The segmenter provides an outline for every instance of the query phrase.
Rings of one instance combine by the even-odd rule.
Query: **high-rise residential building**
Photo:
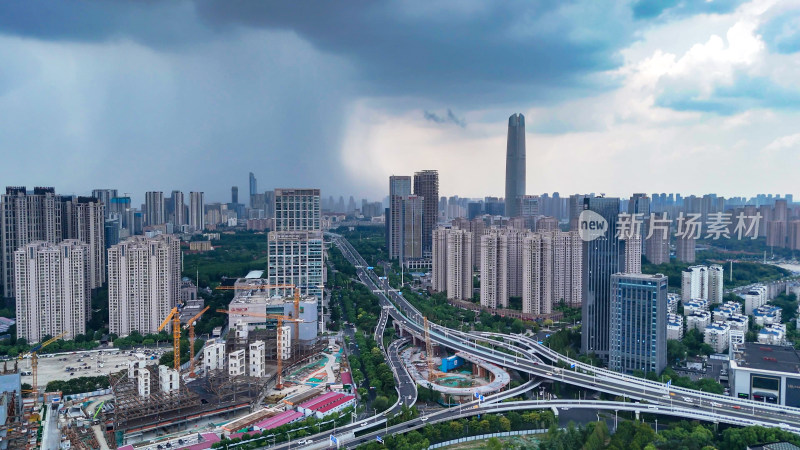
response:
[[[617,238],[617,219],[621,201],[617,198],[589,197],[584,199],[584,211],[591,211],[602,217],[606,231],[602,236],[583,242],[583,272],[582,279],[583,287],[581,349],[584,354],[593,353],[604,360],[608,358],[610,312],[611,275],[619,272],[624,268],[625,242]],[[579,228],[583,225],[579,223]]]
[[[254,203],[254,196],[258,194],[257,181],[255,176],[251,171],[249,174],[249,204],[251,208],[255,208]]]
[[[17,338],[24,338],[30,343],[40,342],[45,336],[56,336],[64,332],[69,333],[63,339],[68,340],[85,333],[87,305],[90,301],[87,273],[89,254],[89,246],[81,241],[69,239],[56,244],[43,241],[27,243],[14,252],[15,266],[15,286]]]
[[[708,272],[706,266],[690,266],[682,271],[682,287],[681,296],[683,303],[693,299],[708,299]]]
[[[481,236],[480,289],[480,299],[481,305],[492,309],[508,307],[508,266],[507,247],[504,243],[505,239],[502,233],[497,230],[492,230]]]
[[[640,253],[645,256],[647,251],[645,238],[648,234],[648,227],[651,210],[651,200],[645,193],[634,193],[628,201],[627,212],[629,214],[634,215],[634,220],[641,225],[638,231],[642,238],[640,243],[641,247]],[[629,246],[630,243],[626,243],[626,251]],[[640,273],[640,271],[631,273]]]
[[[317,230],[321,230],[320,219],[321,215],[320,198],[320,189],[274,189],[274,231],[296,231]]]
[[[403,229],[403,203],[404,199],[411,195],[411,176],[390,176],[390,191],[389,220],[387,224],[388,240],[388,249],[390,259],[400,259],[403,248],[403,241],[402,237]]]
[[[176,229],[180,229],[182,226],[187,224],[186,215],[184,196],[183,192],[178,190],[173,190],[171,195],[173,208],[173,211],[171,220]]]
[[[432,231],[436,226],[439,215],[439,179],[437,170],[425,170],[414,173],[413,181],[413,191],[415,196],[422,197],[423,201],[422,230],[422,247],[423,255],[431,253],[432,243]]]
[[[557,230],[525,234],[523,242],[522,263],[523,289],[522,296],[522,313],[549,314],[561,301],[570,306],[579,306],[581,301],[582,251],[581,241],[577,232],[563,232]]]
[[[708,267],[708,300],[709,304],[722,303],[724,294],[724,269],[722,265],[715,264]]]
[[[160,225],[166,222],[165,204],[163,191],[150,191],[146,192],[145,201],[145,213],[146,225],[151,226]]]
[[[653,229],[647,231],[649,238],[645,238],[645,255],[650,263],[658,265],[659,264],[667,264],[670,262],[669,239],[669,230],[665,228],[649,225],[653,227]],[[656,216],[656,220],[664,218],[662,217],[658,217],[658,215],[653,215]]]
[[[523,256],[524,240],[527,233],[525,230],[509,228],[502,230],[503,240],[503,244],[506,248],[505,252],[507,259],[507,275],[508,279],[507,286],[509,297],[521,297],[523,294]]]
[[[580,215],[583,210],[584,206],[584,200],[590,197],[587,195],[579,194],[575,194],[570,196],[568,200],[568,210],[570,225],[570,231],[578,231],[578,220]]]
[[[105,218],[108,218],[111,211],[110,206],[112,198],[118,197],[118,189],[93,189],[92,193],[92,197],[97,198],[104,206]]]
[[[676,238],[676,257],[679,262],[693,263],[696,261],[695,246],[696,248],[696,241],[694,238],[681,236],[681,237]]]
[[[320,321],[324,320],[322,312],[324,272],[323,237],[321,229],[320,189],[275,189],[274,194],[274,230],[268,234],[268,258],[267,277],[272,285],[291,285],[299,288],[302,296],[316,296]],[[274,288],[273,295],[289,296],[293,294],[292,289]]]
[[[473,260],[474,268],[479,270],[481,261],[481,238],[486,230],[486,224],[480,217],[469,221],[469,229],[473,235]]]
[[[106,257],[104,207],[101,201],[93,197],[78,197],[71,202],[71,214],[69,214],[71,223],[70,232],[64,238],[76,239],[88,245],[87,266],[87,283],[90,289],[100,288],[106,280]],[[87,318],[91,318],[91,304],[87,301]]]
[[[29,193],[25,187],[6,187],[6,193],[2,197],[2,223],[0,223],[0,249],[2,253],[2,280],[4,297],[13,297],[15,293],[14,285],[15,281],[14,272],[14,252],[19,248],[35,241],[44,241],[52,243],[58,243],[63,239],[62,218],[62,207],[60,198],[52,187],[35,187],[33,193]]]
[[[415,195],[409,195],[402,199],[402,203],[401,214],[403,219],[400,237],[402,243],[400,256],[401,263],[405,263],[409,260],[414,259],[418,259],[423,257],[423,231],[424,205],[423,198]]]
[[[609,328],[609,368],[617,372],[630,373],[637,371],[660,373],[666,367],[667,351],[667,277],[661,274],[629,274],[617,273],[611,276],[611,310]]]
[[[109,331],[121,337],[128,336],[133,330],[143,334],[157,333],[159,325],[177,303],[180,291],[181,273],[181,259],[180,240],[172,235],[162,234],[154,237],[134,236],[108,249],[108,257]]]
[[[464,229],[439,227],[433,230],[432,265],[432,278],[433,290],[441,292],[446,291],[448,299],[472,299],[473,254],[473,234],[469,231]]]
[[[519,199],[526,194],[526,160],[525,129],[524,116],[521,114],[514,114],[509,117],[507,141],[506,168],[505,193],[505,215],[509,217],[516,217],[520,215],[519,206]]]
[[[641,274],[642,247],[641,242],[643,237],[638,233],[634,233],[626,239],[625,246],[625,256],[624,273],[633,274]]]
[[[239,203],[238,194],[238,187],[236,186],[232,186],[231,189],[231,202],[234,206],[235,205]]]
[[[190,192],[190,196],[189,225],[196,231],[202,231],[205,227],[205,215],[204,192]]]

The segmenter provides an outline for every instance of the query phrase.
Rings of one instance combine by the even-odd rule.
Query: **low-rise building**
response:
[[[782,320],[782,309],[779,307],[771,305],[763,305],[753,310],[754,322],[761,327],[773,324],[780,324]]]
[[[721,353],[729,347],[730,325],[724,322],[714,322],[705,328],[704,342],[712,347],[716,353]]]
[[[229,375],[232,377],[236,376],[245,375],[246,371],[246,365],[245,358],[246,360],[245,349],[234,351],[229,354],[228,363]]]
[[[189,246],[191,251],[204,252],[213,250],[213,248],[210,241],[190,241]]]
[[[716,321],[725,321],[732,316],[736,314],[741,314],[741,303],[729,301],[714,308],[713,313],[713,319]]]
[[[224,370],[225,346],[224,342],[213,339],[208,340],[203,348],[203,365],[206,372],[213,370]]]
[[[668,314],[667,327],[667,339],[679,340],[683,338],[683,316],[676,314]]]
[[[800,407],[800,376],[797,369],[800,365],[800,356],[792,347],[788,347],[758,343],[745,343],[742,348],[742,352],[736,354],[734,359],[730,361],[730,381],[732,396],[739,398],[748,399],[792,407]]]
[[[692,299],[683,303],[684,307],[684,315],[689,315],[694,314],[698,312],[704,311],[708,311],[708,300],[702,299]]]
[[[310,400],[303,403],[297,407],[297,411],[302,413],[306,416],[315,416],[320,419],[324,417],[338,412],[346,408],[355,404],[355,396],[332,391]]]
[[[784,324],[770,324],[760,330],[757,339],[760,344],[777,345],[785,345],[786,327]]]
[[[690,315],[686,316],[687,331],[689,330],[696,329],[701,331],[704,331],[707,326],[711,324],[711,313],[707,311],[701,311]]]
[[[741,314],[733,314],[724,321],[729,325],[731,330],[736,331],[747,332],[749,324],[749,317]]]

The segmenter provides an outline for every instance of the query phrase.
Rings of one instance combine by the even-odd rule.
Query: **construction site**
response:
[[[116,446],[148,441],[176,433],[206,429],[214,424],[260,409],[262,404],[274,402],[294,391],[291,387],[297,384],[296,377],[284,381],[284,373],[293,373],[320,360],[328,361],[321,353],[327,346],[327,342],[317,342],[317,298],[312,296],[301,298],[299,290],[290,286],[265,284],[266,279],[238,279],[234,285],[220,288],[236,290],[227,310],[216,310],[229,316],[228,325],[220,338],[209,339],[195,358],[182,365],[176,356],[173,367],[151,366],[136,361],[130,362],[126,370],[110,376],[114,408],[105,414],[105,421],[114,429]],[[188,321],[182,331],[180,323],[180,311],[177,307],[163,321],[161,329],[172,327],[176,355],[180,354],[181,331],[189,332],[190,355],[194,355],[194,323],[208,308],[204,309]],[[288,297],[274,295],[277,289],[290,293]]]

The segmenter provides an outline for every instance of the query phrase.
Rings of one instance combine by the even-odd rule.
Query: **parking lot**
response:
[[[109,349],[40,355],[38,363],[38,383],[41,387],[54,380],[66,380],[79,377],[90,376],[101,376],[127,369],[129,361],[140,359],[146,360],[148,364],[156,364],[163,353],[172,349],[172,347],[163,346],[159,348],[135,349],[127,350]],[[27,375],[31,369],[31,359],[20,361],[20,371],[25,374],[22,378],[22,383],[32,383],[32,375]]]

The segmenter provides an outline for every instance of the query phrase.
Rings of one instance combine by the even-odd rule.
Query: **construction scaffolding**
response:
[[[200,396],[190,391],[180,377],[178,390],[171,392],[161,392],[158,383],[158,366],[147,366],[141,370],[150,370],[150,395],[146,397],[139,396],[135,379],[130,379],[126,371],[109,375],[114,397],[115,409],[114,420],[115,430],[123,431],[181,419],[198,412],[202,406]]]

